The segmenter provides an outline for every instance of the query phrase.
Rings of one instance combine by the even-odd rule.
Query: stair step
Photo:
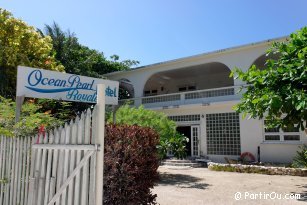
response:
[[[182,163],[168,162],[162,162],[162,165],[173,166],[185,166],[194,167],[198,167],[203,166],[199,163],[194,163],[190,162]]]
[[[169,169],[178,170],[184,170],[193,169],[193,167],[189,166],[173,166],[165,165],[161,165],[160,167]]]
[[[165,162],[180,163],[193,163],[196,161],[190,160],[178,160],[172,159],[168,159],[163,161]]]

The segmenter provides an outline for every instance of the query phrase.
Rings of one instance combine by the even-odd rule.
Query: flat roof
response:
[[[213,54],[221,53],[234,50],[240,49],[252,46],[259,45],[271,42],[285,40],[290,36],[282,36],[284,37],[280,37],[266,40],[253,43],[245,44],[238,46],[231,47],[223,49],[216,50],[190,56],[184,57],[166,61],[155,63],[147,65],[134,68],[129,70],[123,71],[117,71],[105,74],[103,75],[106,76],[110,76],[122,73],[129,72],[146,69],[159,65],[167,64],[181,61],[199,57],[205,56]]]

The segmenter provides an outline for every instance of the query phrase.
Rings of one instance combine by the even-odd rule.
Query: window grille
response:
[[[237,113],[218,113],[216,114],[207,114],[206,117],[207,142],[207,153],[213,155],[241,155],[240,133],[240,129],[239,114]]]

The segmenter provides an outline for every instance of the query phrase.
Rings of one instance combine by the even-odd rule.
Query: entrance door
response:
[[[199,156],[200,154],[199,144],[200,132],[200,126],[198,125],[195,125],[191,126],[191,148],[192,156]]]
[[[179,126],[181,127],[177,127],[177,131],[182,134],[190,140],[186,143],[186,152],[187,156],[191,156],[191,126]]]

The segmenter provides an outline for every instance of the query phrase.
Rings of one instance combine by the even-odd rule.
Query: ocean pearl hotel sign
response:
[[[73,101],[91,103],[96,103],[97,99],[97,84],[105,84],[106,90],[105,89],[106,100],[106,104],[114,105],[118,104],[118,96],[119,84],[117,81],[113,81],[70,74],[46,70],[20,66],[18,67],[17,82],[17,96],[21,96],[37,98],[58,99],[56,100]]]

